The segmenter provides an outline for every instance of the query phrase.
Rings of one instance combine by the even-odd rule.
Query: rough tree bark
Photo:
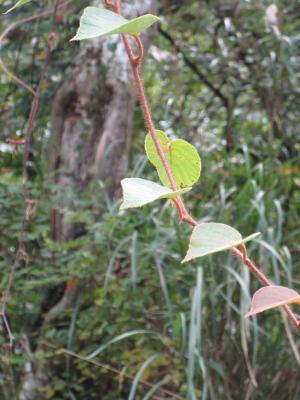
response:
[[[133,116],[136,94],[129,61],[122,42],[119,36],[115,35],[109,38],[81,42],[81,47],[74,70],[70,74],[58,90],[53,103],[53,109],[51,121],[51,147],[49,151],[49,172],[54,178],[62,193],[73,191],[80,194],[94,178],[98,178],[107,183],[107,189],[111,200],[115,197],[119,187],[119,181],[126,173],[128,162],[128,151],[131,137]],[[45,365],[35,359],[32,349],[28,349],[31,353],[31,361],[27,363],[19,395],[20,400],[30,400],[43,399],[42,386],[48,381],[50,372]],[[70,281],[66,286],[62,297],[51,309],[44,318],[41,331],[45,330],[55,316],[63,310],[72,307],[79,291],[79,284]],[[58,211],[54,211],[51,217],[52,230],[53,238],[57,241],[66,241],[71,240],[79,234],[72,225],[66,223],[63,216]],[[156,13],[156,0],[125,0],[123,4],[124,16],[132,18],[145,13]],[[146,55],[154,34],[155,28],[146,30],[142,37]],[[63,196],[59,207],[71,206]]]

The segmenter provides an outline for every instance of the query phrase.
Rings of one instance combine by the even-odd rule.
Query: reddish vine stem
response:
[[[178,189],[164,151],[159,142],[147,97],[145,93],[140,71],[140,67],[143,55],[143,45],[138,35],[134,35],[138,49],[138,55],[135,56],[131,47],[128,36],[123,34],[122,37],[130,62],[134,76],[143,113],[147,129],[149,132],[153,141],[155,148],[160,158],[164,168],[171,187],[174,192]],[[176,205],[181,220],[190,224],[196,227],[197,222],[190,216],[180,196],[176,200]],[[119,14],[121,14],[121,1],[117,0],[113,3],[106,0],[104,4],[108,4],[112,9]]]
[[[237,248],[233,248],[229,251],[244,263],[257,278],[260,282],[266,286],[272,286],[273,284],[254,263],[251,259],[248,258],[246,248],[243,244],[242,247],[242,251],[238,250]],[[293,324],[296,328],[298,330],[300,330],[300,326],[299,321],[297,317],[288,305],[284,305],[283,308],[287,314]]]
[[[146,126],[151,135],[153,141],[158,155],[160,158],[172,188],[175,192],[177,188],[171,169],[169,165],[162,147],[159,142],[153,120],[149,104],[146,96],[144,87],[141,76],[140,67],[140,60],[137,64],[127,35],[122,35],[122,37],[131,65],[143,113]],[[242,252],[236,248],[231,248],[231,253],[245,264],[261,283],[267,286],[274,285],[255,264],[248,257],[246,247],[242,245]],[[189,213],[181,197],[179,197],[174,201],[179,214],[180,219],[194,227],[200,225]],[[300,323],[295,315],[288,305],[283,306],[283,307],[291,321],[298,331],[300,331]],[[116,3],[110,5],[117,13],[121,14],[121,7],[120,0],[116,0]]]
[[[13,264],[9,275],[7,284],[1,300],[1,304],[0,315],[4,323],[9,339],[10,346],[12,346],[14,339],[6,315],[6,307],[19,263],[23,259],[27,265],[29,258],[26,250],[24,234],[26,223],[36,208],[37,204],[37,200],[32,199],[28,196],[27,185],[27,166],[33,134],[35,122],[39,107],[42,88],[43,83],[45,78],[49,63],[52,49],[53,41],[55,36],[53,32],[48,36],[47,49],[43,67],[40,76],[36,90],[34,92],[34,97],[32,102],[26,130],[25,132],[23,157],[22,162],[22,183],[23,205],[23,216],[18,239],[18,246]],[[53,25],[54,27],[57,10],[68,3],[59,4],[60,0],[56,0],[55,8],[49,11],[24,19],[28,22],[39,17],[53,14]],[[19,24],[20,22],[14,24],[13,28],[10,26],[0,37],[0,43],[8,32]]]
[[[144,87],[141,76],[140,69],[140,59],[138,63],[136,62],[137,58],[135,57],[128,39],[127,35],[121,35],[127,52],[129,57],[135,80],[146,125],[149,132],[153,141],[156,151],[160,158],[173,191],[177,191],[177,186],[170,167],[167,160],[165,153],[159,142],[156,131],[149,105],[145,92]],[[185,206],[181,197],[176,198],[177,203],[176,206],[180,210],[179,214],[181,217],[182,221],[189,223],[195,227],[198,223],[190,216]],[[142,42],[139,40],[140,46]]]
[[[130,44],[127,35],[121,35],[127,52],[128,53],[134,76],[144,116],[147,129],[151,136],[154,143],[155,148],[161,160],[171,186],[172,190],[176,191],[177,189],[176,183],[174,178],[172,172],[165,155],[164,151],[159,142],[156,132],[147,98],[145,92],[141,77],[140,70],[140,63],[135,63],[136,59],[134,55]]]

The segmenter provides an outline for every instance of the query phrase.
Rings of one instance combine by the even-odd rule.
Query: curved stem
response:
[[[140,64],[143,58],[144,51],[143,50],[143,46],[140,37],[138,35],[134,35],[134,38],[136,42],[138,50],[138,54],[135,56],[134,61],[135,64],[138,65]]]

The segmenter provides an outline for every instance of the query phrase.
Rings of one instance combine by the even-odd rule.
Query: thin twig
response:
[[[13,346],[14,337],[11,330],[10,325],[8,321],[7,317],[5,313],[1,313],[1,318],[2,316],[3,323],[8,335],[9,341],[9,347],[12,348]]]
[[[34,96],[35,94],[35,92],[33,88],[28,84],[20,78],[11,72],[6,66],[3,62],[3,61],[0,57],[0,67],[4,73],[8,76],[20,86],[22,87],[28,91]]]
[[[170,167],[167,160],[163,149],[160,143],[157,135],[148,101],[146,95],[140,72],[140,65],[135,63],[135,58],[127,35],[122,34],[122,38],[131,64],[136,86],[139,96],[142,109],[146,126],[151,135],[153,141],[158,155],[162,163],[170,183],[173,190],[176,190],[176,184]],[[248,258],[246,248],[242,246],[242,252],[236,248],[231,249],[232,254],[243,262],[257,278],[259,280],[265,285],[269,286],[273,284],[256,265]],[[200,225],[189,213],[181,197],[178,197],[176,206],[181,217],[181,220],[189,224],[194,227]],[[300,324],[296,316],[288,305],[283,306],[283,307],[289,318],[298,331],[300,331]],[[121,6],[119,0],[115,0],[118,2],[114,4],[114,10],[120,14],[121,12]]]
[[[0,34],[0,51],[4,40],[9,33],[20,25],[51,15],[51,14],[56,15],[58,9],[63,8],[68,4],[70,0],[67,0],[60,4],[58,0],[55,7],[51,9],[38,14],[33,15],[12,23]],[[34,96],[36,94],[34,89],[20,78],[10,71],[4,63],[2,58],[0,56],[0,67],[6,75],[7,75],[19,85],[28,91]]]
[[[170,34],[162,29],[160,25],[158,30],[161,35],[167,40],[168,40],[171,45],[177,53],[181,54],[182,57],[185,63],[197,76],[213,93],[214,94],[221,100],[225,107],[227,107],[229,102],[226,96],[222,93],[221,89],[215,86],[200,69],[198,65],[191,60],[186,54],[184,51]]]
[[[80,355],[76,353],[69,350],[63,348],[59,348],[51,344],[47,343],[43,343],[44,346],[54,349],[58,352],[60,352],[71,356],[91,364],[119,375],[131,381],[134,381],[135,377],[127,373],[125,373],[110,365],[95,361]],[[157,392],[160,392],[165,395],[169,396],[173,399],[182,400],[184,400],[184,398],[166,389],[160,388],[158,388]],[[144,380],[139,380],[140,383],[145,386],[149,388],[153,388],[155,385],[148,381]]]
[[[8,334],[11,345],[15,341],[6,318],[6,307],[14,280],[17,269],[21,260],[24,259],[27,265],[29,257],[26,250],[24,236],[26,224],[36,207],[37,201],[28,197],[27,184],[27,180],[28,176],[27,171],[27,166],[33,134],[34,126],[39,107],[42,87],[47,71],[52,49],[53,39],[53,35],[51,32],[47,44],[47,49],[43,67],[41,73],[31,106],[29,117],[24,140],[24,148],[22,164],[22,183],[23,205],[23,217],[18,239],[18,246],[14,262],[11,269],[6,287],[1,300],[1,305],[0,314],[2,317]],[[53,27],[55,23],[55,18],[57,11],[62,5],[58,6],[60,0],[56,0],[55,8],[48,11],[22,20],[28,22],[39,17],[49,15],[53,13]],[[15,27],[20,21],[12,27],[6,29],[0,37],[0,43],[9,31]]]

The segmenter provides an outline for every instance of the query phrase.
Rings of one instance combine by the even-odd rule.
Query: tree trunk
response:
[[[74,192],[80,195],[91,181],[95,178],[101,179],[107,186],[109,196],[112,200],[117,194],[120,180],[126,174],[128,162],[128,151],[131,137],[133,116],[136,94],[129,61],[122,42],[119,36],[115,35],[108,38],[101,38],[80,42],[81,48],[74,69],[66,79],[57,92],[53,104],[53,111],[51,121],[51,145],[49,151],[49,172],[61,190],[62,195],[58,210],[64,207],[72,207],[67,198],[66,193]],[[36,360],[33,352],[31,361],[27,363],[20,391],[20,400],[30,400],[43,399],[42,386],[48,381],[51,373],[46,365]],[[78,283],[72,281],[67,284],[62,297],[43,318],[41,330],[43,332],[51,322],[52,319],[62,311],[73,306],[79,291]],[[62,214],[56,210],[51,214],[52,235],[54,240],[62,242],[71,240],[79,235],[75,227],[65,222]],[[156,0],[129,0],[123,2],[124,16],[131,18],[147,13],[155,13],[155,6]],[[141,36],[146,54],[155,31],[152,27]]]

